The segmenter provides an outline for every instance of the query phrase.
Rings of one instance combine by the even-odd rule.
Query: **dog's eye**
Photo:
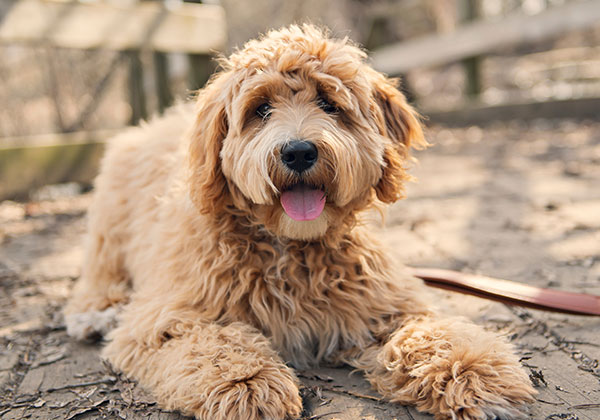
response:
[[[268,103],[264,103],[257,107],[256,111],[255,111],[258,116],[264,119],[266,119],[270,117],[272,110],[272,106]]]
[[[317,103],[320,108],[325,112],[329,114],[335,114],[339,112],[339,108],[334,104],[328,101],[322,97],[319,97]]]

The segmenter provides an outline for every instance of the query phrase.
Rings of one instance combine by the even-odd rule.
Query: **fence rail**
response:
[[[97,172],[99,163],[105,146],[105,141],[117,131],[111,130],[104,130],[100,132],[86,132],[37,136],[27,138],[15,139],[11,147],[0,148],[0,201],[6,199],[29,199],[28,194],[34,189],[45,185],[66,182],[77,182],[90,185]]]
[[[463,25],[453,32],[445,34],[435,34],[387,46],[376,50],[372,55],[373,66],[378,70],[392,75],[398,75],[417,68],[446,64],[493,51],[502,48],[543,41],[572,30],[578,30],[600,25],[600,0],[587,0],[553,7],[537,15],[530,16],[520,13],[508,16],[498,21],[475,21]]]
[[[147,49],[163,52],[181,52],[193,54],[204,54],[223,49],[226,43],[226,28],[224,11],[220,6],[189,3],[176,3],[168,7],[160,2],[142,2],[129,5],[118,6],[113,3],[83,3],[66,0],[21,0],[14,3],[0,24],[0,42],[10,44],[19,43],[42,44],[50,44],[58,47],[84,49],[134,50]]]

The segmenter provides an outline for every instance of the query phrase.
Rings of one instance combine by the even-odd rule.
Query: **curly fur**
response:
[[[102,164],[89,217],[89,235],[83,274],[65,311],[68,320],[97,319],[81,315],[122,306],[117,327],[109,333],[104,355],[112,364],[150,389],[162,405],[205,420],[298,418],[302,408],[297,379],[288,364],[304,366],[322,363],[347,363],[365,371],[373,386],[387,398],[433,413],[437,419],[479,419],[517,416],[519,404],[530,401],[534,392],[510,346],[500,338],[463,319],[439,317],[432,309],[425,287],[386,256],[385,250],[369,233],[359,217],[363,211],[402,198],[410,147],[426,146],[418,117],[391,80],[369,68],[363,52],[347,40],[330,39],[322,30],[306,24],[273,31],[222,61],[223,68],[200,94],[195,109],[183,107],[143,127],[133,129],[112,140]],[[321,187],[326,193],[325,211],[312,222],[297,222],[286,215],[278,199],[282,191],[300,181]],[[286,142],[297,138],[313,141],[320,153],[315,166],[300,175],[282,166],[279,151]],[[255,110],[263,102],[271,103],[272,113],[267,120],[257,116]],[[81,339],[94,330],[77,324],[68,330]],[[339,112],[327,113],[317,105],[320,97],[335,105]]]

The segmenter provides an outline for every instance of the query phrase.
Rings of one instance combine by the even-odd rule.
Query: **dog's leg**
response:
[[[292,370],[284,364],[265,337],[246,324],[232,323],[224,326],[214,323],[201,321],[201,315],[192,310],[167,310],[170,305],[162,303],[158,306],[144,305],[134,300],[124,311],[119,327],[109,334],[110,341],[103,354],[114,366],[140,381],[142,385],[151,390],[161,405],[204,420],[258,420],[269,419],[278,420],[298,418],[302,410],[302,402],[299,396],[298,382]]]
[[[437,318],[433,316],[407,318],[400,328],[380,347],[370,348],[351,363],[365,371],[368,379],[379,392],[391,401],[416,405],[419,410],[434,414],[436,420],[448,419],[457,420],[505,419],[520,418],[517,406],[533,400],[534,390],[511,345],[498,336],[462,318]]]
[[[81,340],[93,339],[104,335],[114,327],[117,310],[114,305],[125,301],[129,290],[128,277],[123,266],[122,247],[118,237],[114,232],[116,223],[111,225],[109,220],[100,220],[92,210],[90,215],[89,232],[85,249],[85,255],[82,273],[73,290],[69,301],[64,310],[66,324],[69,335]],[[101,200],[102,196],[95,199]]]

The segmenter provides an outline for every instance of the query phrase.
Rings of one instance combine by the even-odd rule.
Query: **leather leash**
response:
[[[506,280],[448,270],[429,268],[410,268],[411,274],[424,280],[425,284],[429,286],[476,296],[508,304],[561,313],[594,316],[600,316],[600,296],[542,288]]]

